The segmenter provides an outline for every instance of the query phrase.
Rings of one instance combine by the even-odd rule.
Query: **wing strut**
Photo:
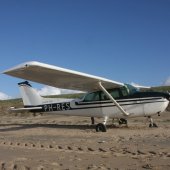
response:
[[[128,116],[130,114],[128,113],[119,105],[120,104],[116,102],[116,101],[109,93],[103,86],[101,82],[99,82],[99,86],[100,88],[110,99],[117,107],[121,112],[124,116]]]

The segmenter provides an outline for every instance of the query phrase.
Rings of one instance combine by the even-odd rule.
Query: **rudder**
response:
[[[21,94],[22,100],[23,100],[24,106],[34,106],[41,105],[42,103],[42,98],[34,88],[32,88],[32,86],[28,83],[30,82],[27,81],[19,83],[18,84]]]

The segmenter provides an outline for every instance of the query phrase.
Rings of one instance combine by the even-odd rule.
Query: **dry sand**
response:
[[[109,125],[106,133],[96,133],[94,127],[90,125],[90,118],[74,117],[67,117],[47,115],[29,116],[25,117],[17,116],[1,116],[0,123],[0,170],[15,170],[19,169],[28,170],[40,170],[51,169],[58,170],[56,169],[69,170],[84,169],[97,170],[99,169],[104,170],[115,169],[138,170],[143,169],[166,170],[170,169],[170,112],[167,112],[159,117],[157,115],[154,119],[159,126],[158,128],[149,128],[146,118],[137,118],[129,120],[129,124],[128,127],[120,127],[120,128]],[[97,119],[97,123],[103,120],[101,119]]]

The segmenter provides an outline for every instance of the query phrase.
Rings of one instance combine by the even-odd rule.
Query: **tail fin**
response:
[[[43,98],[40,96],[36,90],[32,88],[32,86],[28,83],[30,82],[26,81],[24,82],[18,83],[20,90],[24,105],[25,106],[34,106],[41,105],[42,103]]]

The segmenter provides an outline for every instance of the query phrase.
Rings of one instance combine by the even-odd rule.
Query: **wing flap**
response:
[[[118,82],[114,81],[100,77],[71,70],[42,63],[34,61],[30,62],[24,63],[8,70],[4,71],[4,74],[7,74],[16,77],[40,83],[59,88],[75,90],[86,91],[90,91],[99,89],[98,84],[98,82],[102,82],[102,83],[105,87],[106,88],[111,88],[123,86],[125,84]]]

